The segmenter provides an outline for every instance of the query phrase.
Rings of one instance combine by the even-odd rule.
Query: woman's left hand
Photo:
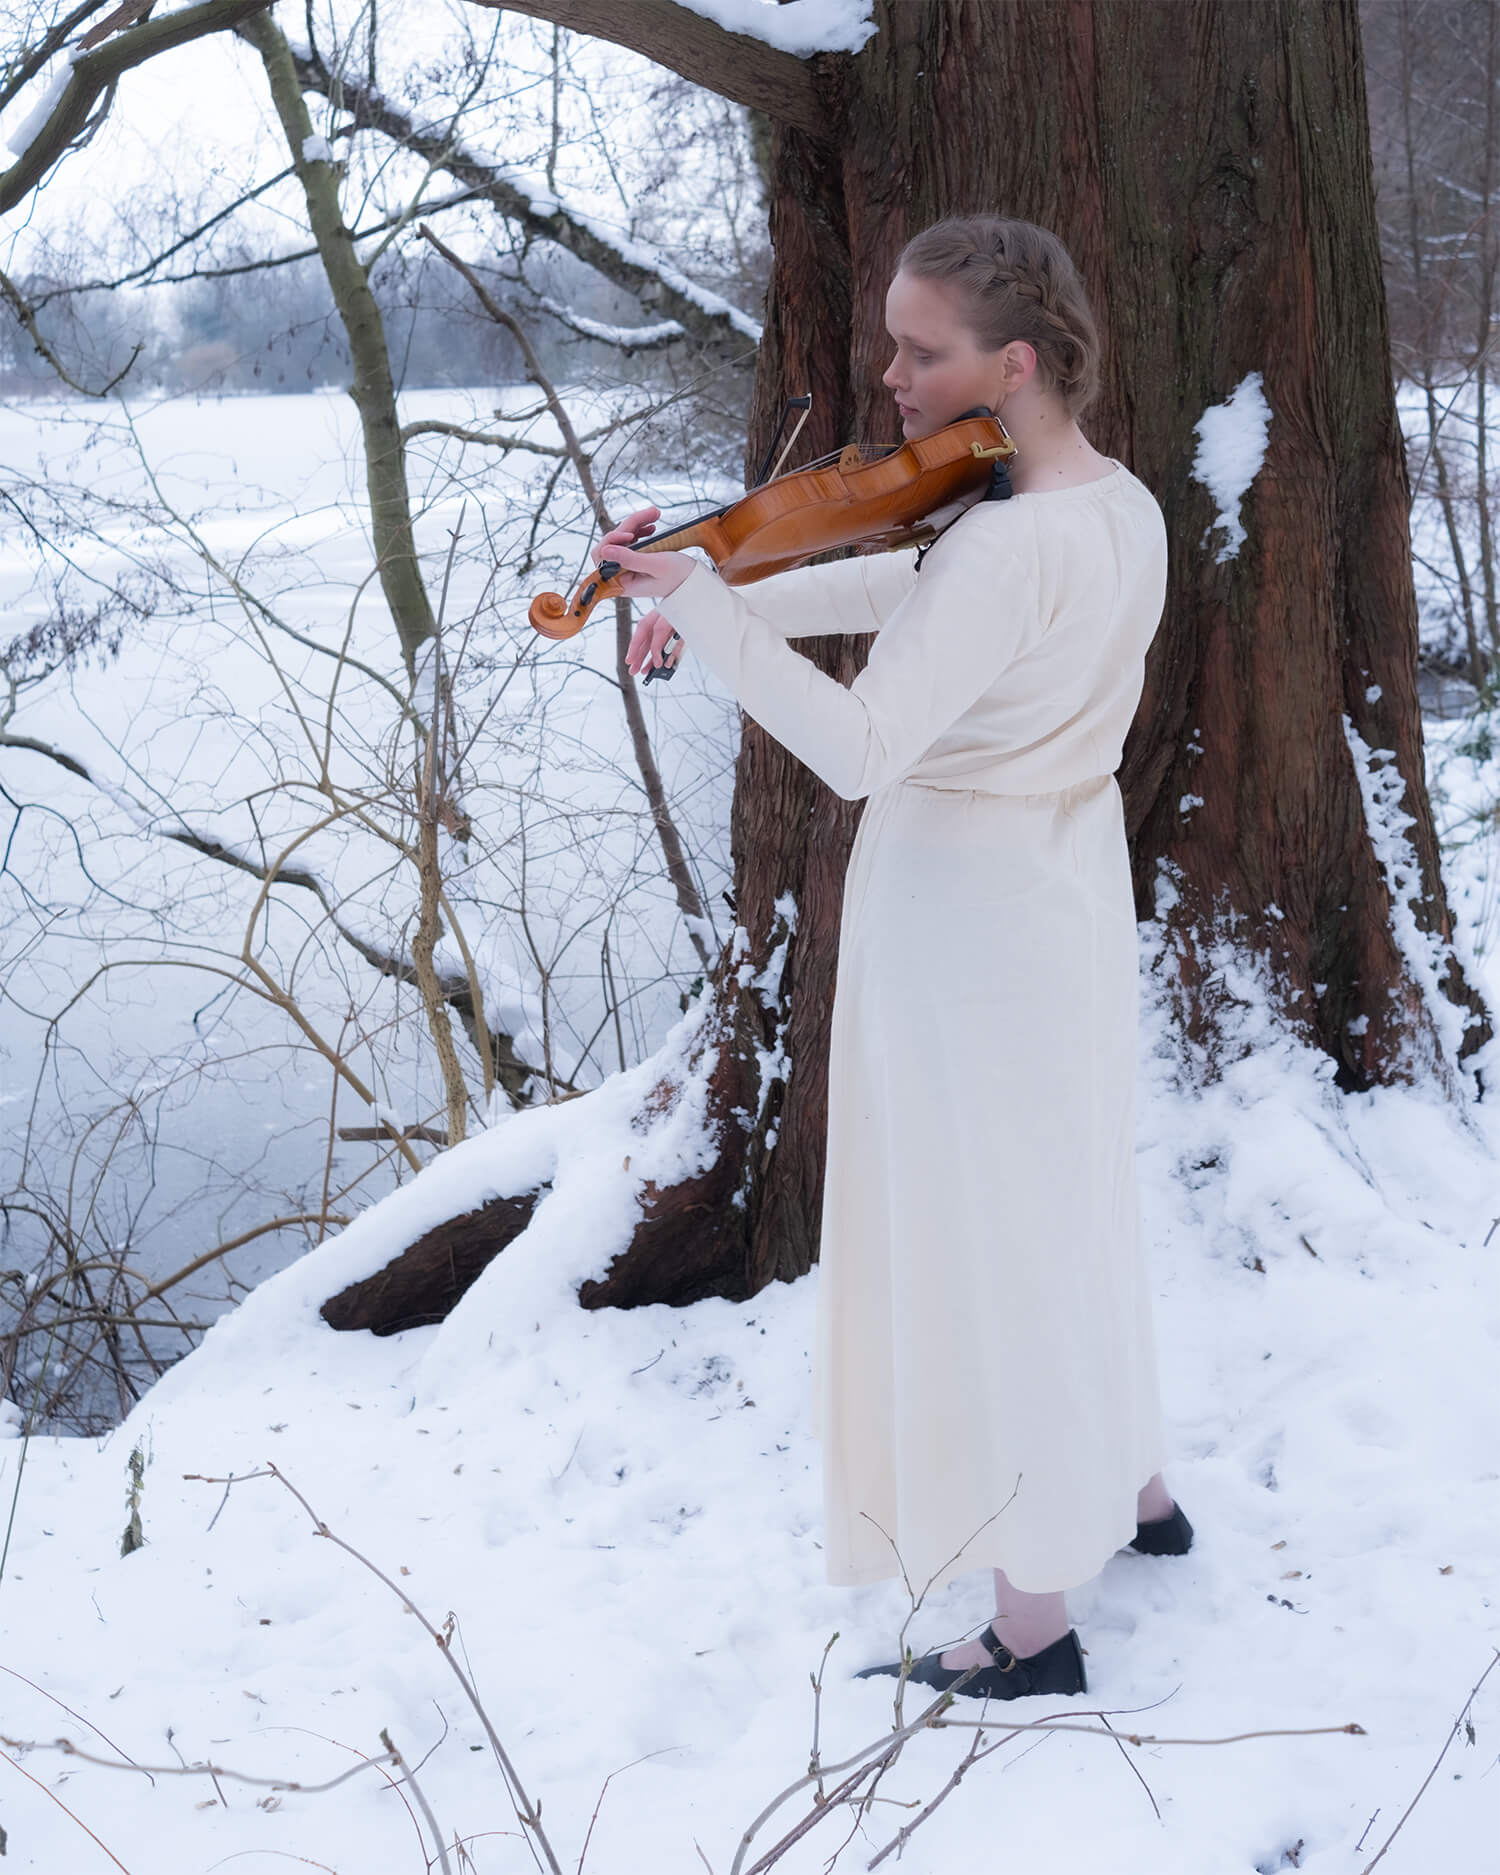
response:
[[[635,513],[604,535],[591,551],[595,565],[606,559],[620,566],[619,585],[627,597],[664,597],[675,591],[689,575],[695,563],[684,554],[672,552],[641,553],[634,550],[635,543],[650,536],[661,513],[656,507],[649,507]]]

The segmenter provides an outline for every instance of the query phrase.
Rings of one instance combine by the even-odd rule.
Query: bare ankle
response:
[[[1171,1515],[1174,1508],[1174,1501],[1160,1473],[1154,1475],[1138,1493],[1137,1508],[1138,1522],[1144,1523],[1163,1520]]]

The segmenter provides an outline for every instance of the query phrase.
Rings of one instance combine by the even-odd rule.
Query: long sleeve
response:
[[[835,562],[793,569],[740,590],[749,608],[783,638],[832,634],[861,634],[878,630],[916,584],[915,557],[911,551],[857,556]]]
[[[932,550],[914,587],[887,617],[864,669],[847,688],[819,671],[740,593],[701,565],[658,607],[751,716],[845,799],[857,799],[900,777],[998,679],[1036,628],[1040,602],[1037,538],[1025,502],[981,505],[960,517]]]

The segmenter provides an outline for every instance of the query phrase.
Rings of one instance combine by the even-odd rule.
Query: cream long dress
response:
[[[1091,484],[969,506],[932,547],[919,576],[910,554],[857,558],[733,590],[701,564],[659,608],[752,716],[844,798],[868,797],[846,873],[831,1041],[815,1387],[823,1457],[828,1580],[850,1585],[905,1572],[914,1589],[980,1566],[999,1566],[1022,1591],[1064,1590],[1091,1578],[1136,1531],[1136,1492],[1163,1463],[1163,1436],[1134,1161],[1138,941],[1117,768],[1165,600],[1166,537],[1152,494],[1120,464]],[[865,669],[845,688],[787,645],[789,636],[879,630]]]

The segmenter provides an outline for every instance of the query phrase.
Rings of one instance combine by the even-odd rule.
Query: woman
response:
[[[1165,597],[1165,530],[1155,499],[1123,466],[1093,449],[1076,422],[1098,386],[1098,336],[1077,271],[1056,237],[1027,223],[975,216],[940,222],[907,244],[886,300],[895,354],[885,375],[908,439],[926,435],[982,404],[1001,416],[1017,447],[1011,480],[946,522],[926,554],[864,557],[790,573],[737,592],[686,554],[636,551],[659,511],[635,513],[594,550],[622,566],[626,590],[661,602],[631,640],[631,672],[657,664],[674,629],[764,727],[847,799],[868,798],[846,874],[831,1045],[817,1362],[830,1581],[850,1585],[902,1573],[915,1588],[980,1564],[995,1570],[996,1616],[980,1638],[917,1661],[911,1679],[993,1698],[1085,1691],[1082,1655],[1064,1600],[1120,1547],[1182,1554],[1192,1531],[1160,1478],[1163,1439],[1133,1161],[1138,950],[1117,768]],[[845,689],[788,647],[790,636],[879,630],[865,670]]]

